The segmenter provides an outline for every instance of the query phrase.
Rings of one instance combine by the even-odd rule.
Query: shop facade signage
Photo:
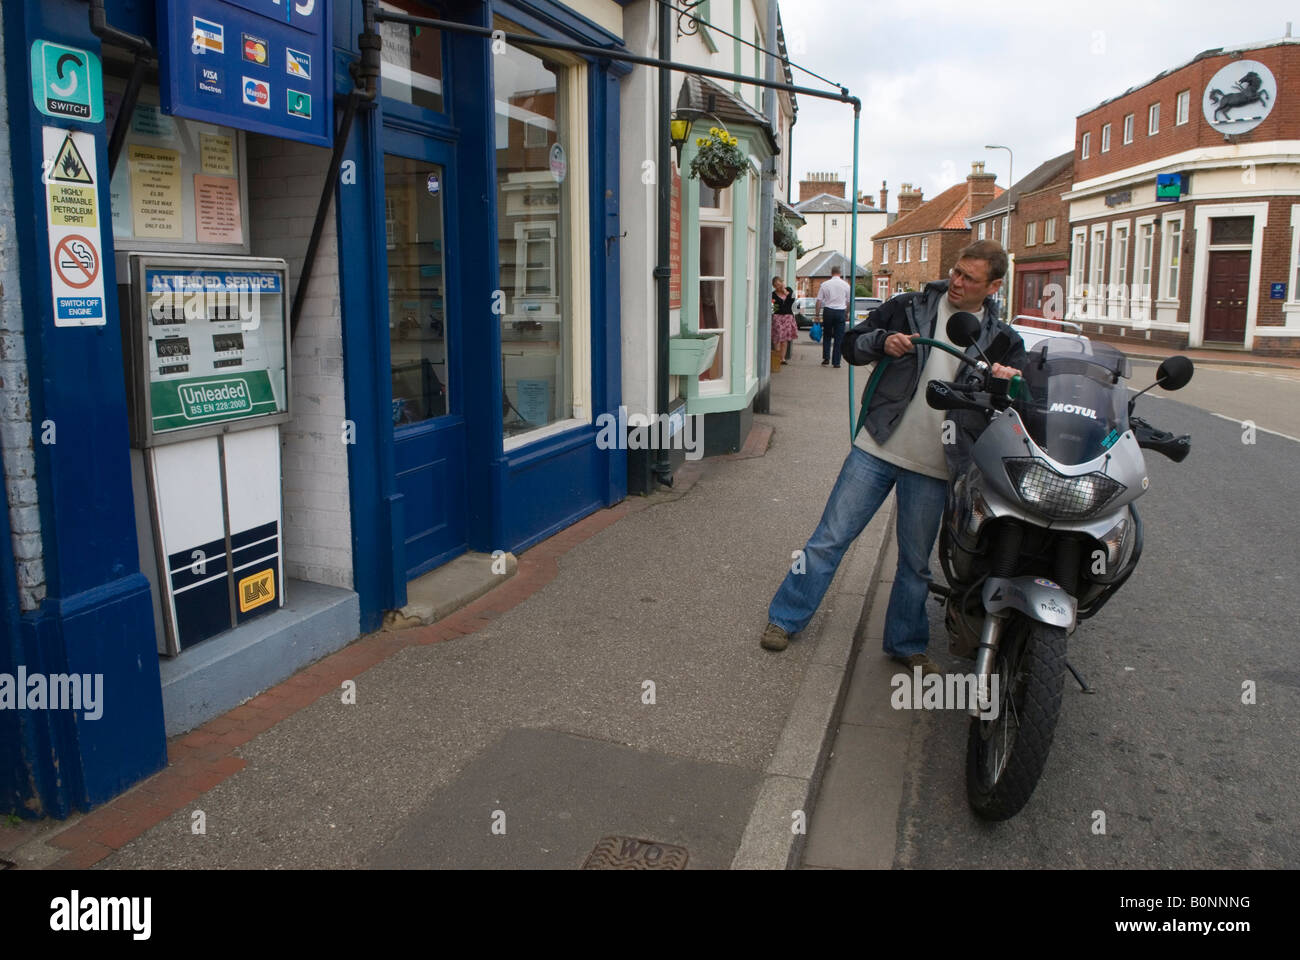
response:
[[[1206,121],[1216,130],[1226,135],[1246,133],[1258,126],[1272,110],[1278,95],[1278,85],[1270,69],[1261,62],[1250,60],[1235,60],[1224,66],[1210,79],[1203,94],[1203,110]]]
[[[44,126],[43,131],[44,164],[43,185],[45,193],[55,327],[101,326],[106,324],[103,255],[98,204],[98,177],[94,135]]]
[[[332,71],[328,69],[332,27],[329,5],[322,0],[159,0],[161,49],[159,53],[161,100],[165,113],[327,147],[333,144]]]

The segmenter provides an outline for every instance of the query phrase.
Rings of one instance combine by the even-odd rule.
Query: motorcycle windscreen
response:
[[[1048,340],[1029,353],[1023,372],[1026,389],[1017,407],[1034,442],[1058,462],[1071,465],[1092,461],[1113,446],[1128,429],[1127,413],[1128,391],[1121,380],[1131,374],[1128,358],[1107,344],[1065,338]]]

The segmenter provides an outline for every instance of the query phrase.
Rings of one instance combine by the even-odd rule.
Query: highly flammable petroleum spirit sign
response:
[[[106,313],[102,242],[98,206],[98,178],[94,136],[90,133],[43,127],[44,160],[41,185],[45,190],[54,317],[56,327],[106,325]]]

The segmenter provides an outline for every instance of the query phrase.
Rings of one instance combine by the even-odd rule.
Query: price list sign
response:
[[[326,0],[158,0],[160,35],[167,37],[159,54],[162,108],[170,114],[326,147],[332,146],[333,116],[330,8]]]

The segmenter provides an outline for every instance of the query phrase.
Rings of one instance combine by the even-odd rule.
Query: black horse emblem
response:
[[[1255,103],[1268,107],[1268,92],[1262,89],[1263,81],[1256,72],[1250,71],[1235,83],[1236,91],[1226,94],[1216,88],[1209,91],[1208,97],[1216,106],[1212,116],[1215,122],[1220,121],[1220,114],[1223,114],[1223,120],[1230,120],[1229,111]]]

